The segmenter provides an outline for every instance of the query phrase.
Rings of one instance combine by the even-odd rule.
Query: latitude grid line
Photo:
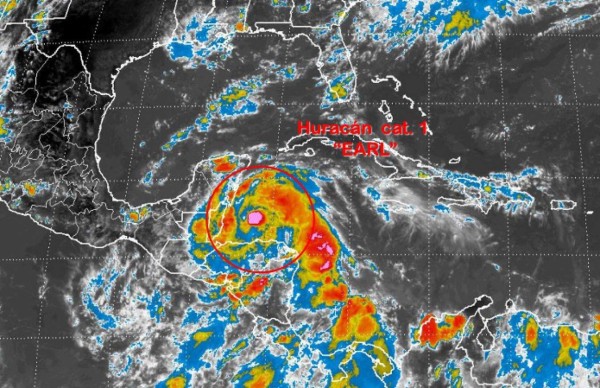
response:
[[[355,255],[357,257],[384,256],[421,256],[425,255],[438,256],[504,256],[506,253],[433,253],[429,254],[426,252],[403,253],[397,252],[392,252],[388,253],[361,254]],[[18,337],[6,336],[0,336],[0,341],[4,341],[13,340],[17,341],[34,340],[66,340],[82,338],[88,338],[84,336],[22,336]],[[598,253],[590,253],[589,255],[584,253],[579,254],[571,253],[513,253],[514,256],[566,256],[570,257],[575,256],[600,256],[600,252]],[[45,260],[50,260],[46,258],[31,258],[30,261]],[[112,256],[99,256],[93,258],[102,259],[107,259]],[[85,257],[77,258],[64,257],[64,259],[85,259]]]
[[[548,256],[567,257],[582,257],[591,256],[600,257],[600,252],[581,253],[561,252],[512,252],[511,256],[538,257]],[[489,257],[506,256],[506,252],[480,252],[482,253],[474,252],[442,252],[438,253],[428,253],[432,256],[449,257],[459,256],[472,257]],[[367,258],[375,256],[387,256],[391,257],[396,256],[425,256],[429,254],[425,251],[421,252],[386,252],[380,253],[376,252],[372,253],[363,253],[354,256],[359,257],[363,257]]]
[[[555,177],[553,178],[560,179],[586,179],[591,178],[589,177]],[[467,105],[471,103],[466,102],[464,103],[459,103],[462,104]],[[549,104],[540,103],[540,105],[547,105]],[[600,178],[600,177],[591,177],[592,178],[596,179]],[[581,105],[577,104],[573,106],[579,106]],[[599,104],[595,104],[593,105],[597,105]],[[456,103],[451,103],[454,104]],[[505,104],[500,104],[503,105]],[[565,105],[567,104],[562,104]],[[456,104],[458,104],[457,102]],[[496,103],[495,105],[497,105]]]
[[[600,103],[563,103],[537,102],[521,102],[517,101],[511,102],[504,101],[500,102],[492,101],[487,102],[467,101],[451,101],[447,102],[441,101],[427,101],[431,105],[464,105],[468,106],[472,105],[501,106],[509,105],[542,106],[569,107],[573,106],[588,107],[600,107]],[[531,34],[509,33],[503,33],[502,37],[510,36],[531,37],[566,37],[570,39],[572,37],[580,37],[584,38],[595,37],[600,37],[600,34]],[[191,105],[182,106],[143,106],[121,107],[111,107],[107,109],[149,109],[170,108],[191,109],[202,106]],[[274,33],[268,33],[263,36],[259,36],[259,34],[236,34],[242,36],[271,37],[279,35]],[[293,105],[301,106],[303,105],[310,106],[319,104],[295,103],[289,103],[277,104],[286,106]],[[387,101],[391,105],[409,105],[409,103],[404,101]],[[379,105],[380,101],[370,102],[358,103],[361,105]],[[106,110],[105,106],[100,108],[92,108],[89,110]],[[134,39],[151,39],[149,38],[131,38]],[[418,104],[423,102],[415,101]],[[501,34],[494,34],[499,36]],[[95,42],[93,40],[88,42]]]
[[[583,103],[585,102],[574,103],[564,102],[558,103],[539,101],[506,101],[504,102],[496,101],[424,101],[415,100],[415,105],[452,106],[523,106],[546,107],[553,107],[567,109],[573,109],[578,107],[585,108],[592,108],[600,107],[600,103]],[[72,110],[105,111],[106,110],[134,110],[157,109],[182,109],[180,110],[205,108],[204,104],[181,104],[179,105],[140,105],[81,108],[68,108]],[[348,100],[348,101],[337,103],[341,105],[376,106],[381,105],[381,101],[364,101]],[[285,106],[320,106],[320,103],[298,102],[282,102],[271,105],[276,107]],[[387,100],[388,105],[403,106],[410,106],[412,103],[403,100],[393,101]],[[58,109],[43,109],[42,112],[61,113],[66,109],[60,108]]]
[[[431,101],[429,95],[427,105],[478,105],[501,106],[504,115],[504,107],[510,105],[536,105],[543,106],[574,107],[576,108],[580,106],[591,107],[600,106],[600,103],[562,103],[536,102],[506,102],[503,97],[501,102],[483,102],[453,101],[447,102],[435,101]],[[515,34],[507,33],[502,36],[530,36],[535,37],[558,36],[569,37],[573,36],[582,37],[588,37],[592,35],[588,34],[582,34],[578,35],[572,34],[563,35],[551,34]],[[600,179],[600,177],[552,177],[549,179]],[[317,105],[319,104],[286,103],[282,102],[276,106],[305,105]],[[408,102],[399,101],[397,102],[387,102],[391,105],[408,105]],[[379,104],[379,102],[365,102],[364,105],[374,105]],[[179,106],[181,109],[193,108],[193,105]],[[114,107],[111,109],[133,109],[129,107]],[[266,37],[277,36],[273,33],[263,35]],[[509,221],[507,218],[507,228],[509,228]],[[176,105],[169,108],[178,108]],[[259,34],[253,34],[257,38]],[[501,77],[502,83],[505,78]],[[153,107],[147,107],[152,109]],[[184,180],[185,178],[180,179]]]
[[[569,104],[567,103],[563,104],[541,103],[534,102],[530,103],[524,102],[525,103],[511,102],[504,102],[499,104],[492,102],[450,102],[446,103],[442,102],[428,102],[434,104],[444,104],[477,105],[481,104],[490,105],[496,105],[517,104],[519,105],[524,104],[538,104],[542,105],[563,106],[600,106],[600,104]],[[554,179],[600,179],[600,177],[551,177]],[[505,36],[525,36],[522,34],[505,34]],[[109,182],[124,181],[126,180],[108,180]],[[123,109],[128,107],[114,107],[110,109],[124,108]],[[130,107],[132,109],[143,108],[141,107]],[[399,102],[399,104],[407,104],[409,103]],[[178,180],[185,180],[185,178],[178,178]],[[183,108],[187,108],[189,106],[180,106]],[[572,36],[570,35],[560,35],[563,36]],[[389,102],[387,103],[394,104],[394,102]],[[378,104],[378,102],[374,102],[373,104]],[[177,180],[175,179],[167,179],[168,180]],[[537,36],[539,35],[532,34],[531,35]],[[291,103],[294,105],[301,105],[299,104],[295,104]],[[285,105],[291,105],[290,103]],[[549,36],[547,35],[541,35],[544,36]],[[154,108],[150,106],[149,108]]]
[[[17,341],[42,340],[48,341],[51,340],[66,340],[83,339],[87,339],[95,337],[95,335],[86,336],[78,335],[74,335],[72,336],[14,336],[16,337],[8,336],[0,336],[0,341]],[[139,338],[139,336],[135,335],[119,334],[120,336],[126,338]],[[107,332],[108,336],[113,336],[117,334],[113,333],[108,333]],[[156,337],[160,338],[160,335]]]
[[[43,261],[88,261],[103,260],[108,259],[112,256],[72,256],[40,257],[34,257],[12,258],[0,258],[0,262],[20,262]],[[89,249],[95,249],[94,247]]]
[[[70,336],[72,337],[67,336],[45,337],[39,335],[39,332],[37,337],[20,337],[23,338],[29,338],[38,340],[43,339],[43,340],[56,339],[69,339],[78,338],[80,337],[74,336]],[[583,170],[582,173],[582,177],[564,177],[562,178],[569,179],[581,179],[582,181],[582,185],[588,177],[583,176]],[[36,258],[32,259],[35,260],[40,260],[44,261],[46,268],[47,266],[47,261],[51,259],[46,257],[40,259]],[[580,254],[583,256],[587,256],[588,258],[588,264],[589,262],[589,256],[592,255],[591,253],[589,254]],[[577,104],[572,104],[576,109],[580,106],[585,106],[583,105]],[[5,340],[10,339],[5,337],[0,337],[0,340]],[[428,252],[427,252],[428,258],[431,254],[432,253]],[[437,103],[433,102],[428,101],[428,103],[436,104]],[[499,104],[504,107],[507,104],[501,103],[503,104]],[[595,179],[600,179],[600,177],[591,177]],[[49,240],[50,240],[51,240],[52,232],[50,232],[50,236]],[[600,106],[600,104],[595,104],[592,106]],[[456,255],[455,254],[448,254],[441,254],[444,255]],[[454,104],[458,105],[460,103],[451,103],[451,104],[455,105]],[[588,293],[590,293],[591,289],[588,289]],[[477,255],[486,255],[484,254],[474,254]],[[514,253],[514,255],[519,255],[518,253]],[[540,254],[531,254],[534,255],[542,255]],[[589,267],[588,269],[588,277],[589,275]],[[569,38],[571,38],[571,35],[568,35]],[[547,36],[551,36],[549,35],[544,35]],[[591,106],[589,105],[585,105],[586,106]],[[4,261],[5,260],[0,260],[0,261]],[[595,35],[599,36],[600,38],[600,35]],[[565,105],[567,104],[563,104],[561,105]],[[428,137],[428,141],[429,143],[429,139]],[[50,241],[49,241],[49,245],[50,245]],[[496,255],[500,255],[502,254],[498,254]],[[17,338],[13,338],[11,339],[15,339]],[[141,106],[140,109],[142,109]],[[91,47],[90,50],[91,52]],[[394,103],[389,103],[392,104]],[[399,254],[394,254],[397,255]]]
[[[12,336],[0,334],[0,341],[6,341],[10,340],[21,341],[30,340],[35,341],[58,340],[66,340],[92,338],[95,336],[93,335],[89,336],[83,335],[59,335],[55,336],[47,335],[41,335],[41,331],[38,329],[37,335],[27,336]],[[105,256],[93,256],[87,257],[83,256],[79,257],[44,257],[15,259],[0,259],[0,262],[35,262],[42,261],[46,267],[43,271],[47,269],[48,261],[55,261],[63,259],[71,261],[100,260],[106,260],[115,259],[115,255],[107,255]],[[119,255],[118,259],[127,260],[131,259],[134,256],[123,255]],[[140,338],[136,335],[120,334],[119,335],[126,338]],[[109,336],[117,336],[117,333],[105,332]],[[111,295],[119,293],[115,291],[117,287],[116,285]],[[49,284],[50,279],[48,278],[47,284]],[[96,248],[88,248],[92,250]],[[109,294],[109,299],[112,299]],[[50,234],[51,237],[54,234]]]
[[[160,41],[153,38],[145,37],[139,37],[137,38],[119,38],[97,39],[83,40],[61,41],[56,41],[38,42],[34,44],[40,46],[67,45],[97,43],[131,43],[143,41],[152,41],[156,43],[160,43]],[[572,38],[600,38],[600,34],[559,33],[502,33],[503,36],[514,37],[544,38],[548,37],[557,38],[555,37]],[[259,33],[235,32],[235,38],[260,38],[265,37],[280,36],[278,33],[266,31],[262,31]],[[351,35],[351,32],[346,32],[346,35]]]
[[[61,41],[54,41],[38,42],[33,45],[39,46],[68,45],[85,44],[108,43],[123,43],[121,44],[134,43],[148,41],[155,43],[161,44],[161,40],[157,40],[156,38],[144,37],[140,37],[136,38],[119,38],[97,39],[83,40]],[[235,38],[257,38],[280,37],[281,35],[275,32],[263,31],[259,33],[250,33],[238,31],[234,33]],[[215,23],[203,23],[206,25],[215,25]]]
[[[433,256],[446,257],[462,256],[467,257],[493,257],[507,255],[503,252],[435,252],[427,253],[427,251],[421,252],[382,252],[360,253],[353,256],[367,258],[375,256],[385,256],[392,257],[396,256],[400,257],[405,256],[424,256],[429,255]],[[0,258],[0,263],[17,262],[54,261],[98,261],[110,259],[113,257],[108,255],[105,256],[67,256],[45,257]],[[598,252],[581,253],[577,252],[511,252],[511,256],[536,257],[548,256],[569,257],[600,257],[600,251]],[[130,258],[127,256],[120,256],[123,258]]]
[[[600,180],[600,176],[572,176],[550,175],[543,175],[536,177],[536,179],[557,180]],[[166,181],[175,182],[185,181],[183,182],[190,182],[194,179],[187,177],[181,177],[179,178],[162,178]],[[109,179],[108,182],[111,183],[124,183],[128,180],[124,179]],[[407,176],[402,179],[410,179],[417,180],[420,178],[409,176]],[[139,182],[139,179],[129,179],[129,182]]]
[[[593,107],[600,106],[600,103],[580,103],[578,100],[573,103],[528,102],[518,101],[484,102],[452,101],[446,102],[436,101],[428,102],[434,105],[474,105],[500,106],[504,109],[505,106],[519,106],[536,105],[543,106],[562,107],[566,109],[573,109],[577,110],[581,107]],[[512,252],[509,255],[516,256],[553,256],[551,255],[563,256],[567,255],[574,256],[590,256],[597,256],[597,254],[591,252],[583,254],[571,253],[545,253],[535,254]],[[581,180],[584,182],[588,180],[599,180],[600,176],[587,176],[582,172],[582,176],[556,176],[548,175],[539,177],[553,180],[568,179]],[[526,37],[530,36],[534,37],[558,36],[570,38],[575,37],[587,38],[593,35],[587,34],[581,34],[576,36],[573,34],[551,35],[523,34],[495,34],[499,38],[507,36],[522,36]],[[480,256],[490,255],[485,253],[477,253],[473,254],[469,253],[444,253],[435,255],[449,256],[456,255],[482,255]],[[422,255],[422,253],[401,253],[397,255]],[[396,255],[393,253],[375,253],[371,255]],[[590,271],[588,271],[588,281],[591,285],[591,278]],[[501,75],[502,85],[505,78]],[[388,104],[392,105],[396,103],[388,101]],[[600,37],[599,33],[592,37]],[[419,105],[424,103],[415,101]],[[402,102],[397,103],[398,106],[404,103]],[[503,255],[493,253],[491,255]],[[369,255],[361,255],[366,258]],[[589,292],[591,298],[591,286]]]

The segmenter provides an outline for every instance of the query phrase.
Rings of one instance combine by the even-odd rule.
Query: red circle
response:
[[[255,274],[268,274],[280,271],[295,263],[305,252],[310,242],[310,237],[309,238],[304,247],[296,257],[280,267],[268,270],[256,270],[245,268],[234,263],[230,260],[216,247],[211,234],[209,224],[209,209],[210,211],[212,201],[217,191],[232,177],[245,171],[261,169],[266,169],[275,171],[283,174],[299,185],[299,186],[308,198],[312,215],[312,222],[311,231],[308,236],[312,236],[315,230],[316,218],[316,214],[312,200],[308,191],[302,183],[294,176],[288,172],[276,167],[265,165],[253,165],[238,169],[228,174],[213,190],[207,202],[205,213],[205,223],[206,231],[210,244],[217,253],[226,263],[235,268],[242,271]]]

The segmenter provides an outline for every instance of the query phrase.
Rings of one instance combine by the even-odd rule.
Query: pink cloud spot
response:
[[[253,211],[249,213],[248,218],[248,223],[251,225],[259,225],[263,222],[264,218],[264,215],[259,211]]]
[[[318,269],[323,272],[331,268],[331,262],[332,261],[328,260]]]
[[[331,261],[327,260],[319,269],[319,271],[325,271],[329,269],[330,267],[331,269]]]
[[[319,247],[318,248],[320,251],[325,250],[329,255],[333,255],[334,252],[332,247],[326,242]]]
[[[313,240],[317,238],[321,238],[323,237],[320,233],[316,232],[314,232],[311,236],[311,240]]]

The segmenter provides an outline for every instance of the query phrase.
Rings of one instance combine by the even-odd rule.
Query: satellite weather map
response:
[[[600,387],[600,0],[0,0],[0,387],[253,387]]]

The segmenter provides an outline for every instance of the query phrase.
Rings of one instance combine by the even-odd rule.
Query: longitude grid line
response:
[[[218,69],[218,65],[214,70],[210,88],[209,87],[208,99],[210,100],[211,97],[214,92],[214,87],[216,80]],[[208,141],[210,129],[207,129],[202,146],[201,155],[201,160],[203,161],[205,157],[206,151],[206,145]],[[225,0],[225,10],[226,12],[228,6],[229,0]],[[198,104],[197,103],[198,107],[206,108],[204,107],[207,105]],[[216,2],[215,0],[215,4],[216,6]]]
[[[277,164],[279,155],[279,144],[281,127],[285,110],[285,108],[279,107],[279,120],[278,124],[276,140],[275,145],[276,148],[275,153],[275,164]],[[290,47],[294,42],[293,40],[287,44],[285,49],[283,65],[285,66],[287,64],[289,53]],[[284,101],[285,88],[286,82],[283,78],[281,82],[282,83],[280,95],[280,104]],[[269,311],[270,303],[267,303],[266,310],[266,319],[268,323],[270,320],[269,315]],[[291,30],[291,25],[288,28],[288,35]],[[282,39],[282,43],[286,43],[286,39]]]
[[[37,335],[35,345],[35,360],[33,376],[33,388],[37,387],[39,366],[39,354],[40,346],[41,330],[42,326],[44,305],[45,291],[47,284],[43,284],[39,289],[39,306],[37,322]],[[43,283],[47,280],[47,271],[48,261],[42,259],[42,272],[41,277]],[[51,239],[52,233],[50,233],[48,248],[49,250]]]
[[[130,154],[130,158],[127,173],[124,196],[123,200],[127,201],[131,172],[135,153],[135,146],[139,129],[139,125],[142,109],[138,109],[138,113],[134,130]],[[148,55],[148,62],[140,96],[140,105],[143,105],[147,83],[151,69],[152,57],[157,47],[153,46]],[[166,0],[162,0],[160,12],[154,33],[154,41],[158,35],[159,27],[163,22],[162,18],[165,6]],[[177,3],[175,3],[176,8]]]
[[[429,41],[429,36],[426,39],[426,45],[427,89],[427,116],[428,126],[431,121],[431,106],[429,102],[431,98],[431,62],[432,46]],[[431,306],[431,280],[430,271],[431,235],[430,227],[431,227],[429,218],[427,218],[427,274],[428,278],[427,289],[427,309],[430,310]],[[427,208],[429,209],[430,204],[431,186],[431,181],[428,179],[427,186]],[[430,161],[431,157],[430,136],[431,135],[427,134],[427,160]]]
[[[350,204],[349,208],[351,209],[354,203],[355,197],[355,192],[357,185],[356,179],[360,173],[360,164],[358,158],[355,158],[355,164],[354,168],[349,162],[350,194],[349,198]],[[355,231],[352,216],[352,212],[348,210],[348,244],[353,251],[354,243],[354,235]],[[354,85],[353,90],[355,92],[358,84],[358,73],[355,69],[353,72],[354,76]],[[344,46],[346,46],[343,36],[344,34],[341,25],[338,28],[340,36]],[[345,324],[347,328],[350,323],[350,318],[349,314],[346,314],[345,319]],[[347,52],[347,58],[352,67],[351,59],[352,61],[351,54]],[[358,97],[353,93],[349,102],[354,99],[358,100]],[[356,143],[357,135],[352,135],[352,141]],[[358,7],[363,6],[363,3],[359,3]],[[356,257],[358,255],[352,255]]]
[[[44,338],[41,335],[44,311],[44,301],[45,293],[47,289],[49,281],[47,277],[48,271],[48,259],[50,256],[50,249],[52,245],[52,238],[53,234],[50,230],[48,233],[48,244],[46,248],[46,255],[42,258],[35,258],[35,261],[42,261],[42,268],[41,279],[43,283],[39,290],[39,294],[40,303],[38,311],[37,326],[37,335],[35,338],[35,357],[33,375],[33,388],[37,387],[38,383],[40,344],[40,340]],[[97,31],[100,19],[106,0],[102,5],[101,9],[96,20],[96,24],[91,38],[94,39]],[[84,66],[87,62],[92,49],[90,44],[90,49],[85,59]],[[56,212],[56,206],[52,210],[52,220],[53,222]],[[4,156],[6,149],[2,149],[2,156]],[[68,152],[68,148],[66,148],[64,156]]]
[[[275,145],[276,147],[275,160],[277,161],[279,154],[279,144],[281,128],[282,123],[285,110],[283,107],[279,107],[280,111],[279,112],[279,119],[277,131],[277,136]],[[292,40],[286,46],[284,57],[284,67],[288,60],[290,47],[295,42]],[[279,102],[281,105],[284,101],[285,88],[286,82],[283,78]],[[290,34],[291,26],[288,29],[288,34]],[[283,38],[283,43],[287,42]]]
[[[593,314],[592,310],[591,275],[589,249],[589,235],[587,217],[586,181],[585,179],[581,179],[581,184],[583,208],[582,210],[585,232],[585,239],[587,259],[588,287],[587,285],[588,301],[588,309],[590,314]],[[579,149],[581,177],[585,176],[583,151],[581,127],[580,115],[578,105],[575,108],[576,119],[577,135]],[[569,35],[568,42],[573,88],[574,99],[576,103],[578,102],[577,85],[575,71],[574,58],[572,44],[572,39]]]
[[[575,77],[573,63],[573,57],[571,45],[571,37],[577,37],[574,35],[568,34],[570,35],[566,35],[569,39],[569,46],[571,57],[571,65],[573,73],[573,82],[575,88]],[[585,210],[585,178],[583,168],[583,159],[581,160],[582,168],[582,177],[570,177],[574,179],[579,178],[582,180],[582,187],[584,194],[583,200],[584,202],[584,212]],[[428,250],[427,255],[429,260],[431,254],[430,251],[430,231],[428,226]],[[581,146],[581,134],[579,128],[579,117],[577,117],[578,132],[579,138],[580,148]],[[590,274],[589,269],[589,263],[590,253],[585,254],[588,260],[588,281],[592,281],[589,278]],[[49,251],[45,257],[44,259],[44,270],[47,270],[47,259],[49,255]],[[430,302],[430,278],[428,281],[428,307]],[[431,103],[429,97],[429,84],[428,87],[428,112],[430,115],[430,105]],[[430,153],[430,140],[428,136],[427,140],[428,152],[428,160]],[[591,291],[588,286],[588,294],[590,305],[590,312],[591,310]],[[586,245],[588,245],[587,236],[587,220],[584,213],[584,218],[586,225]],[[503,117],[505,112],[504,105],[505,107],[504,97],[502,97],[503,102],[502,104],[502,111]],[[38,338],[57,338],[59,337],[41,337],[39,332],[40,328],[38,326]],[[505,171],[506,169],[506,156],[507,158],[506,149],[506,135],[505,138]],[[499,41],[500,60],[502,61],[501,46],[501,42]],[[50,249],[52,234],[50,234],[48,248],[48,250]],[[577,111],[577,116],[579,116],[578,109],[579,105],[577,103],[574,105]],[[428,182],[428,204],[429,202],[429,186]],[[503,77],[501,76],[502,89],[503,87]],[[506,34],[512,36],[516,36],[519,34]],[[101,42],[101,40],[96,41],[92,40],[93,43]],[[213,79],[213,85],[216,75],[216,70]],[[510,273],[509,275],[509,291],[510,289]],[[148,67],[150,67],[151,58],[149,58],[149,63]],[[507,244],[507,249],[510,250],[510,245]],[[555,36],[547,34],[541,36]],[[428,84],[430,75],[428,70]],[[428,277],[429,275],[429,261],[428,263]],[[90,52],[88,52],[88,58],[91,51],[91,46],[90,48]],[[586,251],[590,252],[589,250],[586,246]],[[530,34],[533,36],[537,36],[536,34]],[[428,61],[430,54],[428,51]],[[508,227],[508,217],[507,219],[507,229]],[[63,337],[66,338],[75,338],[73,337]],[[577,101],[577,96],[575,93],[575,97]],[[429,60],[427,65],[430,66]],[[503,123],[505,123],[504,118],[503,119]],[[591,36],[590,34],[585,36]],[[280,120],[280,126],[281,124],[281,118]],[[600,35],[593,35],[596,36],[600,36]],[[152,54],[148,55],[151,57]],[[593,177],[596,178],[600,178],[600,177]],[[164,7],[164,0],[163,5]],[[562,35],[555,35],[560,36]],[[510,290],[509,295],[510,297]],[[502,73],[502,67],[501,70]],[[283,96],[283,90],[282,93]],[[37,365],[37,359],[36,362]]]
[[[508,173],[508,151],[509,129],[506,119],[504,72],[502,48],[502,37],[497,30],[495,35],[497,40],[500,81],[501,103],[501,129],[503,132],[503,143],[504,165],[504,169],[505,173]],[[507,266],[508,299],[509,301],[512,295],[511,272],[511,244],[510,215],[507,210],[505,217],[506,227],[506,244]]]
[[[40,333],[42,316],[42,306],[40,301],[38,333],[36,348],[36,366],[34,378],[34,387],[36,384],[38,358],[39,344],[39,339],[42,338]],[[429,259],[430,261],[430,231],[428,225],[427,234],[427,242],[428,250],[427,254],[428,262],[428,307],[429,309],[430,297],[430,274],[429,270],[430,266]],[[569,46],[571,57],[571,65],[573,72],[573,77],[574,89],[575,87],[575,77],[573,65],[573,58],[571,46],[571,36],[569,36]],[[577,120],[580,149],[581,154],[581,134],[579,128],[579,117],[578,106],[575,105],[577,112]],[[584,211],[585,213],[585,180],[582,179],[582,183],[584,207]],[[48,257],[53,234],[50,233],[46,255]],[[430,73],[428,69],[428,108],[429,114],[431,108],[429,102],[429,81]],[[589,251],[587,247],[588,243],[587,232],[587,220],[584,214],[584,220],[586,224],[586,250]],[[427,154],[429,160],[430,150],[430,140],[428,136],[427,141],[427,148],[428,146]],[[430,197],[430,183],[428,182],[427,204],[429,204]],[[591,291],[588,284],[588,293],[590,305],[590,312],[591,310]],[[507,136],[504,137],[505,149],[505,171],[506,169],[506,146]],[[43,273],[46,274],[48,262],[44,261]],[[590,274],[589,267],[589,255],[587,255],[588,263],[588,281],[591,282],[589,278]],[[505,125],[504,114],[505,109],[503,102],[502,107],[503,122]],[[499,41],[500,61],[502,61],[501,44]],[[507,248],[510,253],[510,247],[509,243],[510,235],[508,235]],[[582,176],[584,175],[583,166],[583,159],[581,160]],[[510,295],[510,272],[509,274],[509,297]],[[91,51],[91,45],[86,60],[86,63]],[[281,123],[281,115],[280,113],[279,129],[280,129]],[[148,69],[150,66],[151,58],[149,58]],[[282,86],[282,100],[283,98],[283,90],[285,86]],[[507,229],[509,228],[508,219],[507,217]],[[576,89],[575,91],[575,97],[577,100]],[[501,76],[502,84],[503,89],[503,79]],[[504,103],[504,96],[501,97]],[[429,59],[428,62],[428,67],[430,66]],[[134,134],[134,144],[135,142],[135,132]],[[104,2],[101,8],[104,8]],[[279,138],[279,130],[278,131],[278,140]],[[502,71],[502,63],[501,65],[501,73]],[[213,83],[215,78],[213,75]],[[143,90],[142,92],[142,100],[143,98]],[[101,9],[100,14],[103,13]],[[428,58],[430,54],[428,51]],[[150,57],[153,56],[151,52]],[[138,115],[138,121],[139,119],[139,113]],[[137,129],[137,123],[136,125],[136,131]],[[99,15],[98,22],[100,17]]]
[[[124,200],[127,201],[131,172],[132,167],[134,158],[136,141],[139,128],[139,124],[141,116],[142,109],[138,109],[138,113],[132,139],[132,143],[126,179],[125,180],[125,185]],[[149,74],[151,66],[151,61],[154,50],[153,48],[148,57],[148,63],[145,74],[141,93],[140,98],[140,104],[143,104],[144,95]]]
[[[46,251],[45,257],[36,261],[42,261],[42,273],[41,275],[42,285],[39,289],[39,297],[40,301],[38,313],[38,321],[37,336],[35,350],[35,358],[33,382],[33,388],[37,387],[38,374],[39,368],[39,360],[40,340],[43,321],[44,303],[45,296],[49,281],[47,274],[48,266],[48,262],[47,258],[50,256],[50,252],[53,234],[53,232],[49,231],[48,243]],[[53,224],[55,216],[56,207],[53,207],[51,219]],[[54,188],[52,197],[54,196],[55,189]]]
[[[356,169],[351,168],[350,173],[351,184],[350,197],[350,205],[354,204],[355,198],[354,193],[356,189],[357,182],[355,178],[356,173],[356,178],[360,178],[360,166],[359,159],[355,157],[356,163]],[[347,101],[348,104],[352,103],[356,104],[380,106],[382,101],[364,102],[359,101],[358,93],[355,93],[350,100]],[[349,220],[349,242],[350,246],[355,246],[352,240],[354,237],[354,229],[352,220],[350,215]],[[355,76],[354,85],[355,92],[358,85],[358,72],[354,71]],[[342,41],[344,33],[341,25],[338,28]],[[365,2],[359,2],[356,8],[365,7]],[[353,142],[357,141],[357,135],[352,135]],[[351,56],[348,49],[347,55],[351,61]],[[361,256],[355,254],[355,258]],[[348,318],[346,323],[348,326]],[[403,334],[407,336],[407,333]]]
[[[436,47],[431,44],[429,35],[425,38],[426,50],[427,94],[427,103],[426,107],[427,111],[427,126],[429,127],[431,120],[431,78],[432,47]],[[431,230],[431,218],[427,217],[426,229],[427,231],[427,312],[431,312]],[[433,371],[431,361],[431,349],[427,346],[427,372],[428,376]],[[430,132],[426,133],[427,139],[427,161],[430,162],[431,158],[431,137]],[[430,209],[431,195],[431,182],[430,178],[427,182],[427,196],[426,203],[427,209]]]
[[[203,161],[205,160],[206,148],[206,143],[207,145],[210,130],[207,130],[203,144],[202,143],[201,160]],[[208,96],[210,97],[214,92],[214,86],[217,78],[218,66],[213,73],[213,77],[212,78]],[[192,302],[192,298],[195,293],[192,292],[187,295],[186,299],[190,306]],[[224,8],[226,13],[229,4],[229,0],[225,0],[225,6]],[[268,310],[269,306],[267,304],[267,317],[268,315]],[[204,107],[205,105],[198,104],[199,106]],[[191,284],[195,285],[195,282],[191,282]],[[283,99],[283,90],[281,99]],[[191,178],[186,180],[191,181]],[[209,22],[204,24],[210,24]],[[179,179],[184,180],[185,178]]]
[[[111,381],[111,372],[110,368],[111,364],[111,359],[112,343],[111,338],[107,337],[106,342],[107,342],[106,353],[106,357],[107,365],[105,386],[110,387]],[[115,280],[114,286],[110,290],[110,294],[106,297],[111,310],[114,312],[115,306],[115,300],[118,298],[120,290],[118,289],[119,285]],[[116,332],[111,333],[107,333],[112,335],[116,336]],[[114,260],[118,260],[118,258],[113,258]]]
[[[39,358],[40,340],[44,338],[41,334],[43,319],[43,307],[45,292],[40,292],[40,306],[38,320],[38,332],[36,340],[35,361],[33,385],[35,388],[37,385],[38,372],[39,362]],[[42,280],[47,282],[46,283],[44,290],[47,289],[50,280],[47,277],[48,269],[48,265],[50,257],[50,248],[52,244],[52,240],[53,232],[50,230],[48,240],[48,245],[46,249],[46,255],[43,260],[44,263],[42,271]],[[92,40],[96,35],[107,0],[105,0],[102,4],[96,20],[96,24],[94,27],[94,31],[92,35]],[[93,43],[90,43],[89,49],[84,61],[84,66],[87,66],[92,51]],[[53,222],[56,214],[56,207],[52,207],[52,220]],[[66,146],[63,157],[66,159],[69,148]],[[90,78],[90,84],[91,82],[91,76]]]
[[[40,340],[43,321],[44,299],[48,287],[49,279],[47,275],[49,260],[45,260],[50,257],[50,252],[52,240],[53,232],[49,231],[48,243],[45,257],[43,261],[42,276],[42,282],[46,282],[40,288],[40,305],[38,313],[38,326],[35,353],[35,358],[33,382],[33,388],[37,387],[38,383],[39,361]],[[107,0],[104,0],[97,17],[92,36],[93,41],[95,38],[104,9]],[[83,65],[87,66],[93,45],[91,43]],[[51,221],[53,224],[57,207],[53,207]],[[63,156],[66,158],[69,149],[67,146]],[[91,76],[90,78],[90,84],[91,82]]]
[[[134,156],[135,146],[142,109],[139,109],[133,136],[129,165],[127,175],[127,179],[124,196],[125,201],[127,201],[127,196],[128,192],[131,169]],[[107,366],[105,386],[110,387],[111,383],[111,372],[110,370],[112,342],[107,340],[106,354],[107,360]],[[140,98],[140,105],[143,104],[144,95],[148,78],[150,71],[152,57],[156,46],[153,47],[148,55],[148,63],[145,75]],[[166,0],[162,0],[159,14],[154,34],[154,40],[158,36],[159,28],[163,21],[163,14],[165,7]],[[109,304],[114,311],[114,302],[119,291],[117,290],[118,284],[116,284],[110,295],[108,299]],[[174,6],[176,9],[177,3],[176,1]]]

